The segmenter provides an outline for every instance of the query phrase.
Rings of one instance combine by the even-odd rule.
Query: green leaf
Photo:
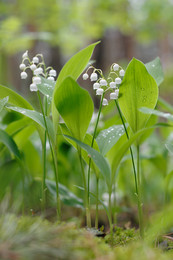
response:
[[[173,121],[173,115],[169,113],[165,113],[157,110],[146,108],[148,107],[141,107],[139,110],[144,113],[147,114],[151,115],[152,114],[157,116],[162,117],[168,120]]]
[[[8,95],[7,97],[4,98],[0,100],[0,113],[2,111],[4,107],[7,103],[9,99]]]
[[[8,106],[5,107],[11,110],[15,111],[22,114],[31,119],[35,122],[40,126],[45,129],[45,125],[43,115],[40,113],[36,111],[22,108],[18,107]],[[52,140],[54,140],[54,134],[52,122],[47,116],[46,119],[46,120],[48,128],[49,133]]]
[[[92,100],[88,92],[80,87],[71,77],[67,77],[62,83],[55,93],[55,105],[60,115],[61,115],[70,131],[73,137],[74,137],[80,140],[83,140],[89,125],[94,109],[93,101]]]
[[[6,147],[7,145],[7,147],[11,153],[13,153],[17,158],[21,159],[21,155],[19,150],[16,144],[12,138],[12,137],[8,135],[5,131],[0,129],[0,142],[2,142]]]
[[[38,90],[44,95],[47,97],[52,98],[53,93],[55,85],[55,82],[53,81],[51,81],[45,78],[41,77],[41,84],[37,85],[38,86]]]
[[[32,110],[33,108],[29,102],[27,101],[21,96],[14,91],[4,86],[0,85],[0,98],[3,98],[8,96],[9,98],[8,103],[12,105],[21,107]]]
[[[103,156],[107,154],[107,153],[116,143],[119,139],[124,133],[124,129],[123,125],[114,125],[106,129],[101,131],[97,137],[96,140],[99,146],[100,151]]]
[[[83,200],[79,198],[73,193],[64,186],[65,185],[59,184],[59,190],[61,201],[66,205],[73,207],[82,208],[82,209],[84,208],[83,204]],[[46,185],[51,194],[55,197],[57,196],[56,193],[56,186],[55,182],[50,180],[46,179]]]
[[[142,129],[137,132],[125,143],[124,142],[120,148],[119,146],[118,154],[117,152],[112,160],[112,166],[111,164],[112,170],[112,181],[114,180],[117,169],[121,161],[121,160],[130,147],[141,135],[146,133],[151,129],[155,129],[157,127],[161,127],[160,125],[156,125],[154,126]]]
[[[52,115],[55,132],[56,134],[58,122],[58,113],[55,106],[54,101],[54,97],[57,90],[66,77],[70,76],[71,77],[75,80],[79,77],[87,65],[90,59],[92,54],[95,47],[99,42],[97,42],[88,46],[73,56],[64,66],[60,72],[59,76],[58,76],[53,94],[52,111]]]
[[[139,110],[139,108],[144,106],[153,109],[157,103],[158,95],[158,88],[156,82],[153,78],[148,72],[143,63],[133,58],[129,64],[126,71],[123,81],[120,87],[120,94],[119,103],[121,110],[134,133],[145,127],[146,124],[150,116],[142,114]]]
[[[156,58],[150,62],[145,64],[145,66],[149,73],[155,80],[158,86],[163,82],[164,78],[164,76],[162,66],[160,60],[160,58],[158,57]]]
[[[65,137],[66,137],[76,142],[78,146],[79,146],[83,149],[86,150],[93,160],[94,162],[97,166],[102,174],[109,188],[110,188],[111,184],[111,173],[109,165],[107,161],[101,153],[96,150],[92,148],[88,145],[80,141],[73,137],[65,135]]]

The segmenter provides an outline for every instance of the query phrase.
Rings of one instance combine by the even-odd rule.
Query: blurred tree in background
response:
[[[168,67],[172,58],[172,54],[173,14],[173,0],[167,0],[162,1],[154,0],[99,0],[95,1],[89,0],[51,0],[47,1],[43,0],[0,0],[0,83],[7,84],[20,88],[21,85],[17,68],[20,62],[21,53],[28,49],[33,53],[42,52],[46,57],[47,62],[50,63],[59,71],[66,60],[77,51],[91,42],[101,40],[100,46],[96,48],[95,58],[101,67],[105,70],[113,62],[126,62],[134,56],[146,62],[157,56],[161,57],[164,67]]]

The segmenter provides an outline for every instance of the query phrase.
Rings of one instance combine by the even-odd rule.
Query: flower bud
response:
[[[38,64],[39,62],[39,58],[35,56],[34,58],[33,56],[32,62]]]
[[[103,98],[103,102],[102,105],[104,106],[108,105],[108,100],[105,98]]]
[[[24,59],[28,57],[28,49],[22,56],[23,60]]]
[[[33,83],[37,85],[37,84],[41,84],[41,78],[36,76],[36,77],[33,78]]]
[[[21,63],[19,66],[20,69],[23,70],[27,67],[26,66],[24,63]]]
[[[25,72],[21,72],[21,79],[26,79],[27,77],[27,73]]]
[[[83,80],[87,80],[89,77],[87,73],[84,73],[82,77],[83,77]]]
[[[100,83],[101,86],[107,86],[107,81],[105,79],[101,79],[99,83]]]
[[[121,84],[122,81],[121,78],[117,77],[115,80],[116,85],[117,84]]]
[[[96,90],[96,95],[102,95],[104,91],[102,88],[100,88]]]
[[[56,71],[52,69],[49,71],[49,75],[53,77],[56,77]]]
[[[97,82],[93,84],[93,89],[95,90],[99,88],[100,86],[101,85]]]
[[[115,63],[113,66],[113,70],[116,71],[119,69],[119,65]]]
[[[125,72],[122,68],[119,72],[119,75],[123,77],[125,74]]]
[[[97,81],[98,77],[97,73],[93,72],[90,77],[90,80],[93,81]]]
[[[39,90],[38,89],[38,88],[36,84],[34,83],[33,82],[30,86],[30,90],[31,92]]]

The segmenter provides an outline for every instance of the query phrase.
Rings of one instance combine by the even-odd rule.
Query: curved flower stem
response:
[[[91,148],[93,148],[94,142],[96,135],[98,125],[101,113],[102,106],[104,95],[104,93],[101,98],[100,105],[97,118],[95,127],[93,135],[91,144]],[[88,174],[88,181],[87,185],[88,189],[87,190],[87,197],[89,209],[89,215],[90,213],[90,179],[91,163],[91,158],[89,159]],[[97,201],[98,203],[98,199],[97,197]],[[96,206],[97,208],[97,203]]]
[[[56,185],[56,189],[57,203],[57,213],[59,221],[61,218],[61,209],[59,193],[59,188],[58,183],[59,185],[58,176],[58,170],[57,165],[56,152],[54,148],[53,150],[53,148],[50,137],[47,124],[46,119],[45,113],[43,107],[42,102],[39,91],[37,91],[37,93],[41,109],[41,111],[43,115],[44,122],[47,135],[50,147],[53,163],[54,169],[54,173]]]

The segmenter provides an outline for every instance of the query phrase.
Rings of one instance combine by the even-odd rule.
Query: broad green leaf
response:
[[[29,102],[27,101],[21,96],[14,91],[9,88],[8,88],[4,86],[0,85],[0,98],[3,98],[8,96],[9,98],[8,103],[12,105],[22,107],[28,109],[33,110],[33,108]]]
[[[64,120],[73,137],[74,137],[82,141],[83,140],[89,125],[94,109],[93,101],[92,100],[88,92],[82,88],[70,77],[68,77],[61,83],[60,87],[56,90],[55,95],[55,100],[54,98],[55,105],[59,113]]]
[[[13,136],[29,125],[33,124],[33,122],[30,118],[24,117],[23,118],[12,122],[9,124],[8,125],[5,130],[9,135]]]
[[[155,80],[153,78],[148,72],[144,64],[138,60],[137,61],[134,57],[129,64],[126,71],[123,81],[120,87],[120,93],[119,104],[122,112],[130,126],[133,132],[135,133],[141,129],[144,128],[150,116],[151,115],[142,114],[138,109],[144,106],[149,108],[154,109],[156,105],[158,97],[158,87]]]
[[[162,117],[168,120],[173,121],[173,115],[169,113],[165,113],[157,110],[146,108],[148,107],[141,107],[139,110],[144,113],[147,114],[151,115],[152,114],[157,116]]]
[[[47,97],[52,98],[53,93],[55,85],[55,82],[53,81],[51,81],[43,77],[41,77],[41,84],[38,85],[38,88],[41,93]]]
[[[7,108],[14,111],[18,112],[24,115],[29,118],[30,118],[40,126],[45,129],[45,125],[43,115],[40,113],[36,111],[22,108],[18,107],[8,106],[5,107]],[[47,116],[46,118],[47,126],[49,131],[50,137],[51,137],[53,141],[55,137],[54,135],[53,126],[51,121]]]
[[[0,129],[0,142],[1,142],[8,148],[10,152],[14,154],[16,157],[20,159],[21,157],[21,155],[19,150],[16,144],[12,138],[12,137],[8,135],[5,131]]]
[[[150,75],[154,78],[158,86],[163,82],[164,78],[164,76],[162,66],[160,60],[160,58],[158,57],[156,58],[150,62],[146,63],[145,66]]]
[[[83,204],[83,200],[79,198],[73,193],[64,186],[65,185],[59,184],[59,191],[61,200],[64,204],[72,207],[83,208],[84,208]],[[57,196],[56,191],[56,186],[55,182],[50,180],[46,179],[46,185],[50,193],[55,197]]]
[[[65,135],[65,137],[66,137],[76,142],[78,146],[79,146],[83,149],[86,150],[93,160],[94,162],[97,166],[102,174],[109,188],[110,188],[111,184],[111,173],[109,165],[107,161],[101,153],[96,150],[92,148],[88,145],[80,141],[73,137]]]
[[[69,76],[73,78],[75,80],[79,79],[78,78],[84,70],[88,63],[90,59],[92,54],[95,47],[99,42],[97,42],[88,46],[73,56],[64,66],[60,72],[59,76],[58,76],[53,94],[52,111],[53,122],[55,131],[56,134],[58,122],[58,113],[55,106],[54,101],[54,97],[57,90],[65,78]]]
[[[7,103],[9,99],[8,95],[7,97],[6,97],[2,99],[0,99],[0,113],[2,111],[4,107]]]
[[[96,140],[99,146],[100,152],[103,156],[107,154],[107,153],[116,143],[119,139],[124,133],[125,132],[124,129],[123,125],[114,125],[106,129],[101,131],[97,137]]]

